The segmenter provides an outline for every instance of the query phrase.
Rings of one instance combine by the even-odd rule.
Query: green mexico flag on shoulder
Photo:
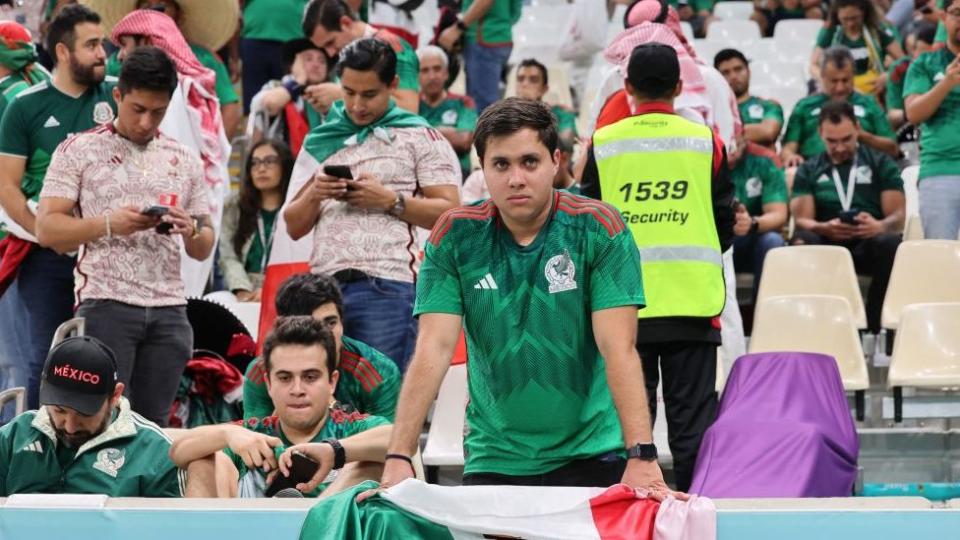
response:
[[[397,106],[391,98],[387,112],[379,119],[365,126],[358,126],[347,116],[342,99],[334,103],[323,124],[311,130],[304,142],[303,147],[318,163],[322,163],[329,157],[347,145],[362,144],[369,136],[384,132],[386,128],[401,128],[430,127],[428,123],[421,117]]]

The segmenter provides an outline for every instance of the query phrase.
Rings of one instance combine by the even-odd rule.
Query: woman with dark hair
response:
[[[886,87],[886,68],[894,61],[904,56],[904,52],[899,42],[899,37],[893,27],[884,21],[876,9],[869,0],[832,0],[827,25],[818,33],[817,41],[811,57],[811,73],[815,81],[820,79],[820,60],[824,50],[836,46],[844,46],[850,50],[855,60],[854,82],[857,90],[866,94],[881,94]]]
[[[278,212],[285,198],[294,162],[287,144],[275,139],[265,139],[255,144],[248,153],[239,193],[226,201],[219,247],[219,261],[226,288],[235,294],[238,300],[259,302],[263,277],[269,257]]]

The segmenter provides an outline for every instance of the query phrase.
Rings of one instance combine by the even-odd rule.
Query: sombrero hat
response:
[[[247,328],[227,307],[214,301],[198,298],[187,298],[187,316],[194,333],[193,350],[210,351],[234,365],[243,373],[255,355],[256,346]],[[243,345],[245,336],[247,347]]]
[[[216,51],[223,47],[232,37],[236,31],[240,14],[237,0],[175,0],[181,11],[179,24],[181,31],[188,42],[202,46],[212,51]],[[100,15],[105,32],[109,36],[114,26],[124,17],[136,8],[138,0],[80,0],[81,4],[88,6]]]

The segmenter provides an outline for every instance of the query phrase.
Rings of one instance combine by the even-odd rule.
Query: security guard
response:
[[[582,183],[583,194],[606,201],[619,209],[640,250],[642,272],[647,295],[647,307],[639,311],[637,347],[642,359],[651,413],[656,416],[656,391],[662,370],[670,448],[673,455],[677,490],[686,491],[691,483],[695,461],[703,433],[714,419],[716,408],[716,348],[720,344],[719,317],[726,301],[721,255],[733,243],[734,189],[729,177],[723,143],[707,127],[674,114],[673,101],[681,92],[680,67],[675,49],[655,42],[637,46],[631,54],[625,88],[637,105],[637,114],[595,132]]]

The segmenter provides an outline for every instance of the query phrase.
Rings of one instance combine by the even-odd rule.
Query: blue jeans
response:
[[[767,232],[734,237],[734,268],[739,273],[752,273],[754,277],[753,297],[755,301],[760,281],[763,266],[766,255],[772,249],[783,246],[787,244],[779,233],[772,231]]]
[[[23,361],[29,348],[23,349],[21,341],[28,337],[28,326],[25,319],[25,309],[15,286],[10,286],[0,297],[0,391],[16,387],[27,387],[29,380],[28,371]],[[15,407],[12,402],[0,412],[0,425],[8,422],[14,417]]]
[[[919,208],[925,239],[936,239],[957,240],[960,232],[960,176],[935,176],[922,179],[919,184]]]
[[[28,374],[27,395],[27,409],[38,409],[38,391],[42,368],[50,348],[52,340],[58,326],[73,316],[74,294],[74,280],[73,271],[76,260],[73,256],[60,255],[49,249],[36,247],[24,260],[20,265],[16,279],[10,287],[16,287],[25,313],[29,330],[19,341],[21,350],[25,351],[22,363]]]
[[[510,56],[512,50],[512,46],[498,47],[487,47],[474,42],[467,41],[463,53],[465,66],[467,94],[474,100],[478,115],[489,105],[500,99],[500,90],[499,86],[503,70]]]
[[[378,350],[394,361],[402,373],[405,369],[413,352],[417,330],[417,323],[412,314],[415,295],[415,284],[377,278],[369,278],[347,282],[340,282],[344,306],[343,322],[345,335],[362,342]]]

